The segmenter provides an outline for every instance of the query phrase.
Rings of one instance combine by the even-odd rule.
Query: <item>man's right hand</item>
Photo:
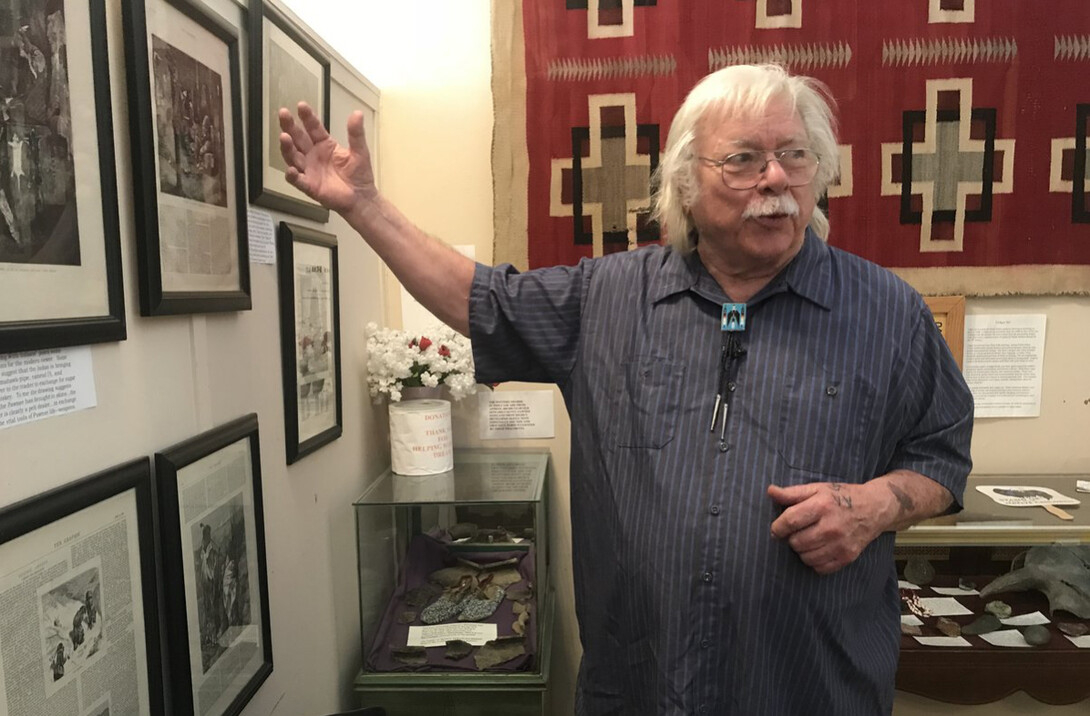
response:
[[[360,203],[373,201],[378,194],[364,133],[362,112],[352,112],[347,122],[348,148],[343,147],[331,136],[308,104],[301,101],[298,106],[298,116],[302,126],[296,123],[289,110],[285,108],[279,109],[278,118],[282,132],[279,137],[281,152],[287,165],[286,178],[290,184],[327,208],[345,214],[360,207]]]

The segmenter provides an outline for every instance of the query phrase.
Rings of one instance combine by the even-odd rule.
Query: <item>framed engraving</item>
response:
[[[272,661],[257,416],[252,413],[155,454],[165,583],[173,586],[166,593],[166,626],[175,712],[213,715],[238,714],[272,671]]]
[[[141,309],[142,316],[251,309],[248,256],[238,35],[234,29],[202,6],[188,0],[122,0],[128,82]]]
[[[938,327],[949,347],[959,367],[963,367],[965,307],[965,296],[928,296],[924,298],[932,313]]]
[[[0,0],[0,63],[3,89],[0,107],[0,353],[123,340],[126,336],[115,170],[109,64],[104,0]]]
[[[150,461],[143,457],[33,497],[0,510],[0,686],[0,713],[134,714],[156,716],[165,712],[159,627]]]
[[[287,462],[291,464],[342,435],[342,419],[338,266],[337,240],[335,236],[281,221],[278,232],[278,272],[279,276],[281,341]]]
[[[328,219],[329,211],[288,184],[285,174],[287,167],[280,152],[278,110],[283,106],[294,112],[298,102],[305,101],[316,111],[328,128],[330,115],[330,62],[321,50],[303,36],[279,10],[261,0],[251,0],[249,10],[248,67],[250,82],[248,90],[249,198],[254,204],[325,223]]]

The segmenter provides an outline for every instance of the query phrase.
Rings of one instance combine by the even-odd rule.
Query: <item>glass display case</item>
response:
[[[903,633],[896,688],[949,703],[972,704],[991,703],[1020,690],[1047,704],[1070,704],[1090,697],[1090,636],[1078,634],[1090,630],[1090,611],[1080,616],[1064,609],[1052,610],[1071,579],[1090,587],[1090,561],[1085,561],[1090,547],[1090,506],[1066,504],[1059,510],[1032,503],[1054,501],[1054,493],[1082,502],[1089,496],[1077,491],[1078,481],[1090,480],[1088,475],[970,475],[963,512],[926,521],[897,534],[896,558],[899,578],[920,587],[914,590],[902,583],[902,621],[917,625],[920,634]],[[991,611],[998,612],[999,628],[984,634],[968,634],[961,630]],[[989,594],[988,585],[1007,574],[1012,574],[992,589],[1013,581],[1011,589]],[[1011,607],[1011,616],[1004,616],[1002,604],[986,609],[995,600]],[[1029,622],[1041,622],[1031,637]]]
[[[544,713],[551,642],[553,598],[549,580],[547,488],[550,465],[547,449],[456,449],[453,471],[430,476],[405,476],[386,471],[354,503],[357,537],[363,666],[354,684],[364,706],[383,706],[390,716],[426,714],[515,716]]]

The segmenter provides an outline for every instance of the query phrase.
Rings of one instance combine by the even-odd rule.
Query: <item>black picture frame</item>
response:
[[[100,709],[154,716],[164,713],[164,685],[161,652],[153,491],[149,458],[144,457],[97,473],[0,509],[0,584],[19,583],[0,590],[0,610],[9,629],[18,628],[19,634],[3,649],[0,658],[6,660],[19,653],[40,660],[45,691],[38,706],[43,714],[49,710],[49,700],[63,689],[62,700],[76,694],[72,681],[110,655],[110,651],[127,651],[127,636],[132,635],[133,671],[127,680],[122,673],[110,677],[124,687],[91,697],[79,691],[79,713],[101,713]],[[8,675],[35,668],[36,664],[3,663]],[[6,689],[18,689],[25,680],[8,680]],[[9,694],[0,694],[3,704],[10,704]],[[114,663],[123,664],[129,660],[115,656]],[[0,642],[11,635],[0,633]]]
[[[250,0],[248,15],[248,108],[249,198],[253,204],[323,223],[328,221],[329,211],[288,184],[284,174],[286,167],[279,150],[278,109],[283,106],[294,112],[298,101],[308,101],[328,128],[330,119],[330,61],[323,51],[300,33],[278,9],[260,0]]]
[[[243,310],[252,308],[249,267],[238,32],[204,6],[189,0],[122,0],[128,91],[141,314],[145,316]]]
[[[0,354],[123,340],[126,335],[108,51],[104,0],[66,5],[62,0],[47,0],[35,3],[0,0],[0,5],[16,31],[0,40],[0,60],[7,68],[10,84],[6,120],[0,124],[0,163],[13,169],[0,177],[7,215],[0,224]],[[72,106],[93,109],[94,125],[87,126],[72,119]],[[61,45],[50,31],[59,20],[64,36]],[[50,62],[56,55],[68,60],[62,63]],[[40,91],[63,86],[63,92]],[[23,185],[36,184],[32,192]]]
[[[281,221],[277,233],[280,328],[285,420],[286,463],[291,464],[342,435],[342,406],[339,313],[339,278],[337,236]]]
[[[173,587],[165,592],[166,633],[175,713],[200,713],[214,716],[238,714],[273,670],[257,414],[249,414],[155,453],[164,582]]]

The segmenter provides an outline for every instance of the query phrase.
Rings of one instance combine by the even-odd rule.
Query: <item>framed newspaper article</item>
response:
[[[0,63],[3,87],[0,108],[0,353],[123,340],[126,336],[109,71],[104,0],[0,0]]]
[[[0,510],[0,714],[134,714],[156,716],[165,712],[159,630],[150,461],[145,457],[65,485]]]
[[[127,71],[141,313],[146,316],[154,315],[251,309],[248,251],[238,39],[235,29],[205,7],[185,0],[122,0]]]
[[[283,106],[294,113],[299,101],[307,101],[328,128],[330,115],[330,62],[321,49],[311,42],[276,8],[260,0],[250,0],[248,28],[248,102],[249,198],[254,204],[325,223],[328,219],[329,211],[287,183],[285,174],[287,167],[280,152],[278,110]]]
[[[281,342],[287,463],[291,464],[342,435],[342,420],[338,268],[337,242],[335,236],[281,221],[278,232],[278,260]]]
[[[167,643],[172,675],[172,698],[176,714],[237,715],[272,671],[272,661],[257,416],[252,413],[155,454],[164,580],[173,587],[165,593]]]

